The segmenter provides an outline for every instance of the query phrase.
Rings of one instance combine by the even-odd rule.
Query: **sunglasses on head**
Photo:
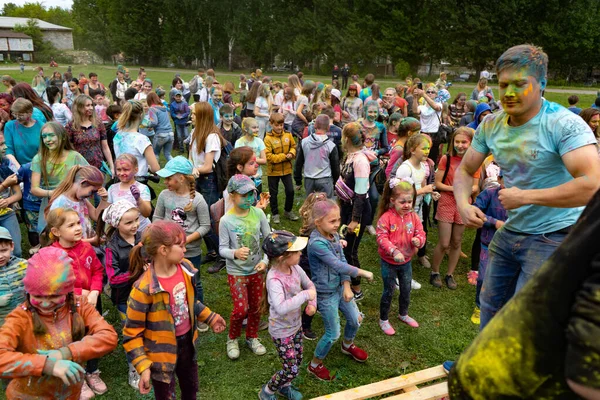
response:
[[[427,94],[434,94],[437,92],[433,91],[426,91]]]

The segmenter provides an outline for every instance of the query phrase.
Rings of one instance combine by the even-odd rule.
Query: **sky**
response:
[[[31,3],[32,2],[38,2],[42,3],[45,7],[54,7],[58,6],[63,8],[70,9],[72,5],[72,0],[0,0],[0,9],[7,3],[11,2],[20,6],[25,4],[27,2]]]

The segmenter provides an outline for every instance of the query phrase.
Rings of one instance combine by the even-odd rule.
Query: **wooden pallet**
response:
[[[439,400],[448,397],[448,389],[446,381],[419,388],[417,385],[440,379],[446,379],[448,376],[441,365],[435,367],[392,378],[382,381],[315,398],[311,400],[362,400],[397,392],[401,392],[390,397],[386,397],[385,400]]]

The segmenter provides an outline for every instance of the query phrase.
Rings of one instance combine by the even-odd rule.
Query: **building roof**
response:
[[[31,37],[23,33],[0,29],[0,38],[15,38],[30,39]]]
[[[29,18],[11,17],[0,17],[0,29],[13,29],[17,25],[26,25]],[[49,23],[45,21],[38,19],[34,19],[37,23],[39,28],[42,30],[57,30],[72,31],[71,28],[61,26]]]

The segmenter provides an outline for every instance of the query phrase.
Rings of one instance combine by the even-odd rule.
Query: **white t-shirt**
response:
[[[254,112],[256,116],[257,113],[264,114],[269,114],[269,107],[268,100],[263,97],[258,96],[255,102],[255,108]],[[268,117],[262,116],[257,116],[254,118],[264,119],[268,119]]]
[[[280,112],[284,114],[284,124],[292,124],[294,120],[296,115],[296,111],[294,103],[290,100],[289,101],[285,101],[281,106],[281,108]]]
[[[275,96],[273,103],[273,105],[277,106],[281,106],[283,104],[284,98],[284,91],[282,90],[280,90]]]
[[[396,177],[400,179],[409,177],[413,180],[415,185],[415,189],[418,190],[422,188],[422,185],[426,177],[428,170],[428,166],[423,162],[420,163],[420,168],[416,169],[408,159],[401,164],[396,173]],[[421,211],[424,195],[420,195],[416,197],[416,202],[414,206],[414,210],[419,216],[422,220],[422,211]]]
[[[421,132],[426,133],[434,133],[438,131],[440,125],[441,111],[437,112],[432,108],[428,105],[421,105],[417,107],[420,112]],[[442,107],[441,103],[436,102],[436,104]]]
[[[300,107],[300,105],[304,105],[303,110],[304,110],[308,107],[309,103],[309,101],[308,97],[304,95],[300,95],[297,99],[295,105],[295,110],[297,111]]]
[[[143,92],[139,92],[134,96],[134,100],[141,101],[141,100],[145,100],[147,98],[147,94]]]
[[[152,145],[148,137],[138,132],[129,132],[119,131],[115,136],[113,142],[116,157],[118,157],[122,154],[127,153],[131,154],[136,157],[138,164],[138,172],[135,176],[144,176],[148,175],[148,164],[144,154],[145,150]]]
[[[205,145],[204,151],[200,153],[197,152],[196,143],[195,141],[192,145],[190,151],[191,156],[194,167],[200,167],[204,164],[205,158],[205,154],[211,152],[215,152],[213,162],[217,162],[219,160],[221,153],[221,143],[218,134],[214,133],[208,135]]]

